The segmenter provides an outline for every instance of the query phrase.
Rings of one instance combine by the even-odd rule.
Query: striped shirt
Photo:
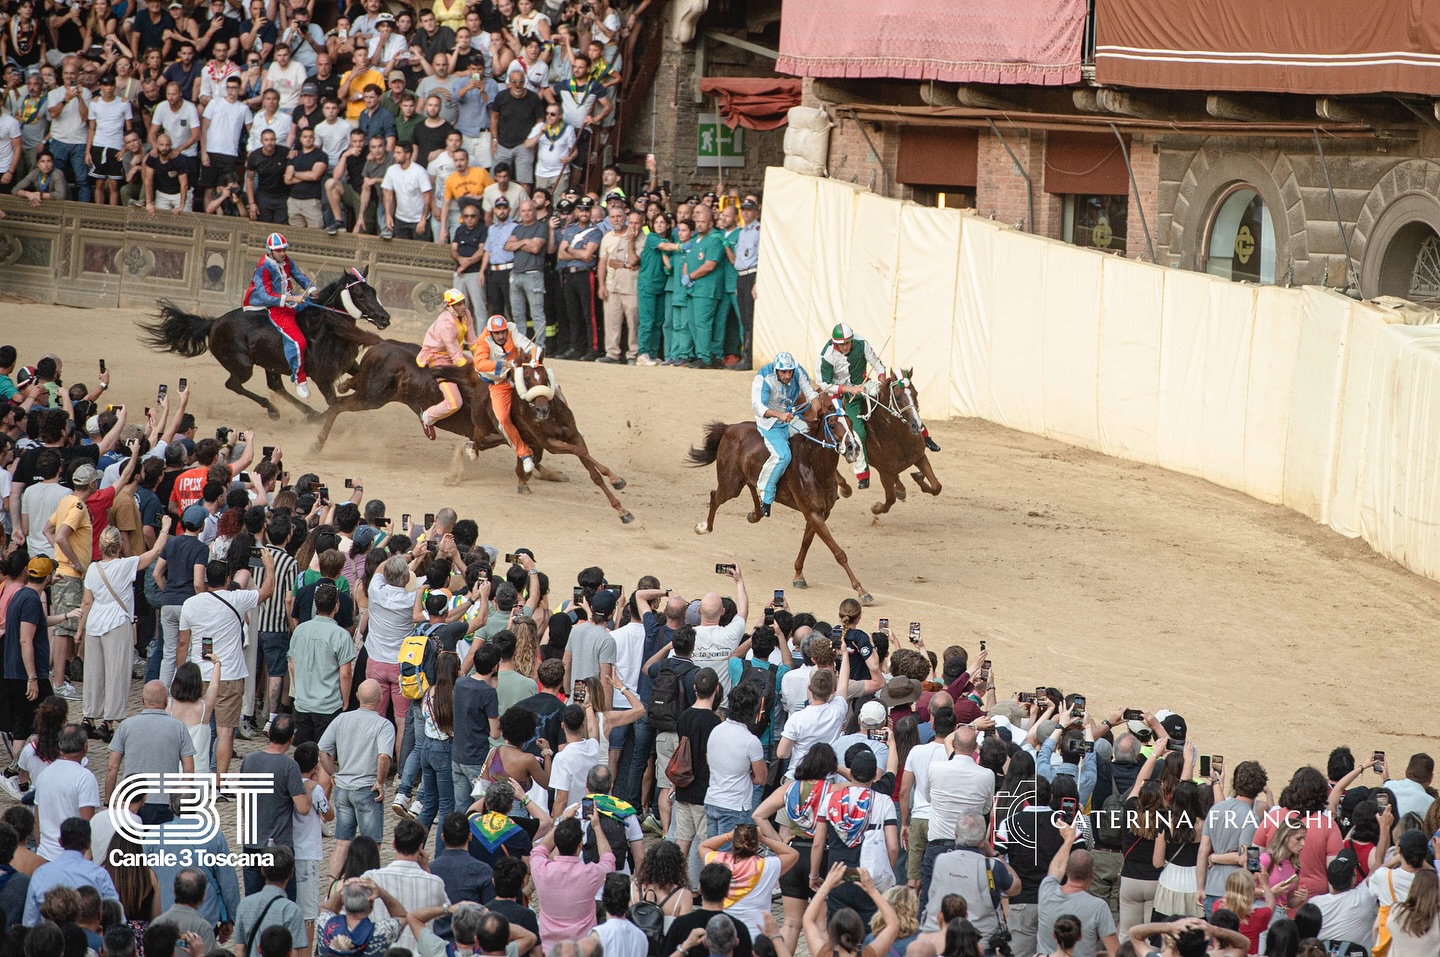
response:
[[[277,577],[277,582],[272,597],[260,606],[259,631],[263,633],[289,633],[289,627],[285,607],[286,597],[293,588],[297,572],[297,562],[284,549],[271,545],[265,545],[265,550],[271,554],[274,560]],[[256,588],[261,586],[264,572],[263,568],[256,573]]]

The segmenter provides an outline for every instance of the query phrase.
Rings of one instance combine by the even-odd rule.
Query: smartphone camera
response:
[[[1199,777],[1208,779],[1212,772],[1212,760],[1210,755],[1201,755],[1199,759]]]
[[[1375,762],[1374,767],[1374,771],[1379,775],[1383,777],[1386,773],[1385,758],[1385,751],[1376,750],[1371,754]]]
[[[424,518],[424,524],[427,529],[433,526],[435,522],[435,513],[425,513]]]
[[[180,377],[178,381],[178,387],[179,391],[186,391],[188,383],[188,379],[184,377]]]
[[[1261,852],[1260,847],[1251,845],[1246,848],[1246,869],[1252,873],[1258,873],[1261,868],[1260,856]]]
[[[402,531],[408,532],[411,522],[411,517],[409,513],[402,513],[401,522]]]
[[[520,556],[515,553],[508,553],[504,556],[504,560],[508,563],[513,564],[518,564],[520,561]]]
[[[715,566],[715,573],[719,575],[732,575],[736,568],[736,565],[732,563],[717,563]]]
[[[773,593],[773,604],[779,606],[783,604],[784,600],[784,593],[783,589],[775,589]]]
[[[1125,721],[1134,721],[1139,720],[1143,721],[1143,712],[1139,709],[1124,709],[1122,716]]]
[[[913,644],[918,644],[920,636],[920,622],[913,621],[909,623],[908,639]]]

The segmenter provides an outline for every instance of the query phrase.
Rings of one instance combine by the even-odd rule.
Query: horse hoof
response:
[[[626,481],[622,478],[617,478],[610,483],[613,490],[623,490],[626,486]]]
[[[280,416],[279,410],[273,406],[267,406],[266,408],[267,416],[272,420],[278,420]]]
[[[906,491],[904,486],[897,482],[895,485],[895,494],[897,499],[902,502],[906,500]]]
[[[923,488],[925,484],[924,474],[917,470],[910,473],[910,477],[921,487]]]
[[[522,495],[527,494],[531,494],[532,491],[527,484],[519,484],[517,487],[517,493]]]
[[[804,578],[798,578],[798,577],[792,580],[792,587],[804,589],[808,588],[808,584]]]
[[[887,510],[883,502],[877,502],[872,504],[871,508],[872,514],[879,515],[885,513]]]
[[[863,606],[870,606],[874,604],[874,599],[872,593],[865,592],[858,597]]]
[[[465,457],[471,461],[475,461],[478,460],[478,455],[473,442],[467,442],[463,449]]]
[[[848,484],[842,483],[839,487],[839,493],[842,498],[849,498],[852,494],[852,489]]]
[[[631,524],[634,520],[633,514],[627,511],[620,516],[621,524]]]
[[[698,535],[704,535],[709,533],[711,529],[706,522],[703,521],[696,524],[695,530]]]
[[[752,524],[758,523],[761,519],[761,513],[754,511],[747,514],[747,521]]]

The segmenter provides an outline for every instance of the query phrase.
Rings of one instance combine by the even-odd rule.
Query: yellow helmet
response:
[[[463,292],[456,288],[450,288],[443,293],[443,300],[446,305],[450,306],[465,302],[466,298]]]

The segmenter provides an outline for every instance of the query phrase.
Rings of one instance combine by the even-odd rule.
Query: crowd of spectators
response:
[[[791,957],[803,933],[809,954],[854,957],[1329,955],[1431,957],[1440,951],[1440,814],[1431,755],[1417,752],[1392,769],[1383,753],[1334,748],[1324,770],[1301,766],[1286,778],[1192,736],[1182,715],[1044,686],[1002,697],[989,651],[950,643],[932,652],[919,622],[893,631],[850,598],[831,612],[795,610],[781,589],[753,601],[739,564],[717,566],[723,590],[700,592],[684,567],[615,585],[598,565],[551,583],[540,544],[485,545],[479,520],[441,506],[418,522],[365,495],[362,479],[289,472],[284,451],[252,433],[204,432],[179,388],[133,421],[125,405],[100,404],[111,378],[63,386],[61,359],[47,355],[26,366],[7,345],[0,348],[0,515],[6,534],[0,573],[0,728],[12,764],[0,778],[0,906],[9,954],[298,955],[480,955]],[[177,770],[262,775],[253,842],[234,848],[218,833],[189,864],[200,818],[177,794],[123,788],[134,775]],[[139,844],[124,823],[153,827]]]

